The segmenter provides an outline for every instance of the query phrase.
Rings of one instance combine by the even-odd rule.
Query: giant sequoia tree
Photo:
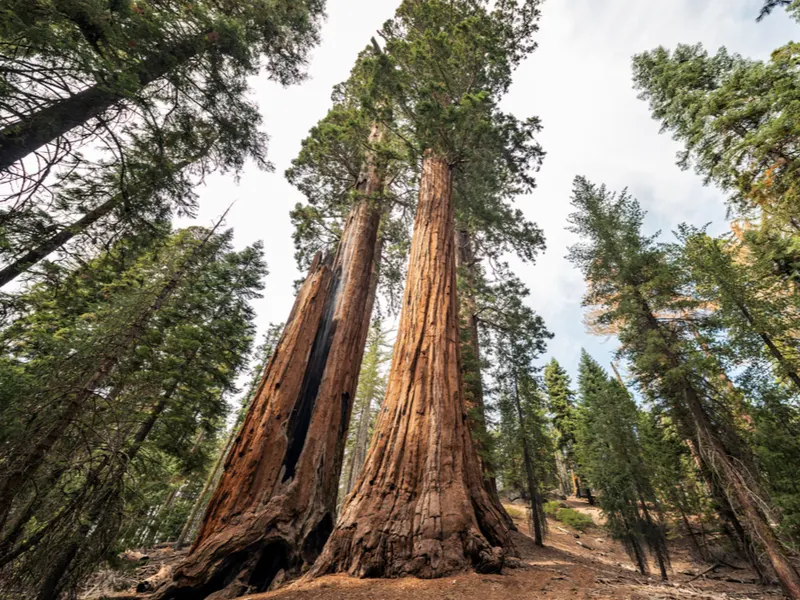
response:
[[[363,576],[415,575],[434,578],[469,565],[490,572],[502,566],[502,549],[512,548],[503,510],[484,488],[478,460],[466,419],[459,344],[456,284],[454,170],[465,168],[482,148],[498,148],[497,138],[506,142],[506,153],[496,155],[524,188],[531,183],[527,171],[531,155],[539,152],[530,142],[531,123],[519,123],[498,113],[495,102],[508,87],[512,68],[531,47],[530,35],[535,29],[536,3],[500,2],[491,13],[484,2],[424,2],[409,0],[401,4],[394,19],[386,23],[380,33],[386,44],[381,84],[399,121],[413,131],[415,155],[422,159],[420,189],[402,311],[386,396],[363,472],[342,510],[340,520],[312,572],[318,574],[340,570]]]
[[[748,541],[773,569],[785,591],[792,598],[800,598],[800,578],[773,526],[776,519],[761,476],[755,468],[752,454],[734,426],[729,405],[709,380],[710,366],[703,355],[694,352],[686,320],[674,316],[698,309],[677,268],[666,258],[664,249],[641,232],[643,213],[637,202],[626,193],[616,195],[579,177],[574,181],[573,204],[577,210],[570,218],[574,231],[582,236],[581,242],[570,249],[570,257],[583,271],[591,285],[585,303],[600,307],[600,322],[617,324],[623,355],[629,358],[636,381],[652,398],[661,400],[695,445],[703,467],[710,475],[714,486],[734,512]]]
[[[190,556],[178,569],[172,582],[158,593],[158,598],[201,598],[211,593],[230,597],[268,589],[279,570],[291,574],[314,561],[333,528],[344,446],[375,294],[377,243],[382,214],[386,161],[381,150],[384,128],[367,120],[352,95],[347,95],[325,120],[315,128],[293,170],[293,179],[304,192],[316,188],[306,184],[310,178],[320,185],[332,181],[342,193],[337,199],[339,209],[347,211],[335,251],[315,256],[282,335],[228,457],[223,474],[211,500]],[[344,167],[321,148],[352,141],[347,183],[343,185],[329,170]],[[358,88],[357,77],[364,75],[359,63],[349,84]]]

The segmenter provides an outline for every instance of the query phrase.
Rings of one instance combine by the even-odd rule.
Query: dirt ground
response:
[[[487,575],[464,573],[437,580],[408,578],[392,580],[358,579],[342,575],[328,576],[312,581],[301,580],[276,591],[246,597],[250,600],[538,600],[596,599],[668,600],[783,599],[778,587],[757,586],[754,574],[743,564],[730,561],[729,566],[719,565],[704,575],[699,575],[714,565],[693,561],[686,540],[678,538],[670,543],[672,562],[669,581],[663,582],[656,576],[642,576],[636,571],[621,545],[611,540],[599,526],[580,533],[550,518],[544,548],[537,548],[529,537],[524,508],[517,505],[505,505],[521,531],[514,537],[521,560],[520,568],[508,569],[501,575]],[[598,525],[602,523],[600,511],[581,500],[566,500],[568,506],[591,516]],[[96,587],[92,598],[134,598],[128,593],[99,595]],[[155,570],[151,560],[150,571]]]

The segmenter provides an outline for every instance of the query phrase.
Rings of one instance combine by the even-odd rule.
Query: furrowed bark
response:
[[[133,89],[114,89],[113,86],[93,85],[73,95],[58,101],[0,130],[0,172],[9,169],[13,164],[47,144],[67,134],[72,130],[87,123],[121,101],[134,96],[144,87],[168,74],[175,67],[202,53],[207,35],[199,38],[185,41],[165,50],[161,53],[144,61],[132,73],[136,83]]]
[[[358,418],[358,425],[355,442],[352,449],[352,458],[348,466],[347,475],[344,488],[345,495],[351,491],[363,466],[370,441],[369,431],[372,419],[371,404],[376,393],[375,389],[368,389],[365,394],[366,399]],[[380,272],[380,263],[384,241],[383,237],[379,235],[376,247],[373,264],[370,294],[368,305],[373,306],[376,295]],[[366,329],[370,326],[372,316],[371,311],[364,314]]]
[[[393,577],[411,575],[427,578],[438,577],[473,566],[481,572],[499,572],[503,561],[503,550],[513,548],[500,506],[496,505],[483,487],[479,461],[472,440],[465,411],[460,365],[451,167],[444,158],[428,152],[423,160],[421,184],[402,310],[386,395],[363,471],[345,503],[338,524],[309,575],[316,576],[331,572],[344,572],[363,577]]]
[[[356,202],[348,216],[335,258],[316,258],[299,293],[286,326],[225,465],[224,473],[207,509],[198,537],[188,558],[177,568],[173,580],[155,593],[159,600],[204,598],[213,593],[215,598],[228,598],[267,590],[280,572],[292,576],[315,561],[333,528],[343,453],[369,322],[372,272],[381,213],[376,197],[382,190],[381,173],[369,164],[357,188],[365,196]],[[381,135],[375,126],[373,136]]]

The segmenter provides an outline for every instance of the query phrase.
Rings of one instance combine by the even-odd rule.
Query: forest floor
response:
[[[545,548],[536,547],[529,535],[525,508],[518,504],[507,504],[506,508],[519,528],[514,538],[522,561],[519,568],[505,569],[503,575],[484,575],[471,572],[434,580],[410,578],[387,580],[353,578],[345,575],[326,576],[312,581],[298,581],[276,591],[245,597],[249,600],[409,600],[540,600],[594,599],[637,600],[688,600],[779,599],[783,597],[778,587],[757,585],[754,573],[742,563],[726,556],[709,563],[697,561],[690,551],[690,541],[679,537],[670,541],[672,563],[668,582],[661,581],[657,575],[643,576],[636,571],[622,545],[609,538],[603,527],[594,526],[581,533],[549,517]],[[146,566],[136,571],[140,580],[153,575],[166,564],[179,558],[165,549],[154,551]],[[598,526],[603,522],[600,510],[572,497],[566,501],[567,506],[590,516]],[[135,598],[129,593],[109,593],[107,586],[95,586],[94,591],[83,598]]]

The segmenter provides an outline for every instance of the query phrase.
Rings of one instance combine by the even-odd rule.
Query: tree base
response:
[[[333,528],[333,521],[329,513],[314,515],[316,519],[299,522],[300,516],[286,509],[289,502],[273,502],[261,513],[244,513],[217,535],[212,535],[196,548],[176,570],[171,580],[153,593],[152,600],[199,600],[203,599],[224,600],[269,591],[285,581],[298,577],[304,567],[313,563]]]

